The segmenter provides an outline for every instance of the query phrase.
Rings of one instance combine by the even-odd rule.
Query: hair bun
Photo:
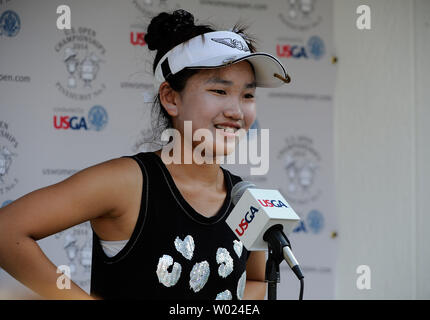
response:
[[[170,14],[170,13],[163,12],[158,15],[152,19],[148,27],[148,29],[144,39],[147,44],[150,50],[158,50],[161,48],[169,47],[176,38],[175,33],[182,32],[195,26],[194,21],[194,16],[190,13],[182,9],[179,9]]]

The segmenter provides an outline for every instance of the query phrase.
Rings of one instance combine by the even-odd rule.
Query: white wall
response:
[[[430,183],[430,145],[429,141],[430,135],[430,83],[429,79],[430,63],[428,58],[430,53],[430,1],[426,0],[418,0],[415,9],[415,43],[416,53],[415,57],[416,69],[415,85],[416,119],[416,147],[417,157],[416,161],[417,169],[416,173],[417,199],[417,234],[416,241],[417,263],[416,267],[417,273],[417,283],[416,290],[417,298],[422,299],[430,299],[430,238],[429,234],[430,224],[429,205]]]
[[[336,299],[411,299],[430,298],[430,258],[429,237],[430,218],[424,210],[429,205],[430,147],[428,140],[430,136],[430,96],[428,91],[430,66],[428,60],[430,41],[430,1],[378,0],[355,1],[335,0],[334,9],[335,44],[339,59],[337,85],[335,97],[335,159],[337,212],[339,221],[339,256],[337,270]],[[372,30],[362,32],[356,28],[356,8],[363,4],[370,5],[372,17]],[[358,290],[356,286],[356,268],[360,265],[368,265],[371,270],[371,290]]]

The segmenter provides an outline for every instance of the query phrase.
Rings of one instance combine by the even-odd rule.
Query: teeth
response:
[[[230,127],[226,126],[219,125],[215,125],[215,127],[219,129],[223,129],[225,132],[230,133],[235,133],[237,130],[237,128]]]

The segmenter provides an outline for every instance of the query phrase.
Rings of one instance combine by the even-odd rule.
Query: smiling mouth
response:
[[[215,125],[215,128],[220,129],[227,133],[236,133],[238,130],[238,128],[229,126],[217,125]]]

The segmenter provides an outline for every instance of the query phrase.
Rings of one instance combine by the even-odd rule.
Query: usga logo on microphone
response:
[[[262,206],[267,207],[275,207],[279,208],[280,207],[284,207],[288,208],[289,207],[282,202],[283,201],[277,200],[262,200],[258,199],[259,202]]]
[[[247,228],[248,228],[248,224],[252,222],[256,213],[259,211],[258,209],[252,206],[251,205],[249,211],[247,211],[244,217],[239,224],[240,231],[237,227],[236,230],[235,230],[238,235],[238,236],[242,236]]]
[[[255,216],[255,214],[260,210],[250,205],[250,209],[246,212],[244,217],[240,222],[238,226],[239,227],[235,229],[235,231],[239,237],[243,236],[244,233],[248,226],[253,220]],[[282,202],[283,201],[278,200],[274,200],[258,199],[258,202],[264,207],[274,207],[278,208],[283,207],[287,208],[289,207]]]

